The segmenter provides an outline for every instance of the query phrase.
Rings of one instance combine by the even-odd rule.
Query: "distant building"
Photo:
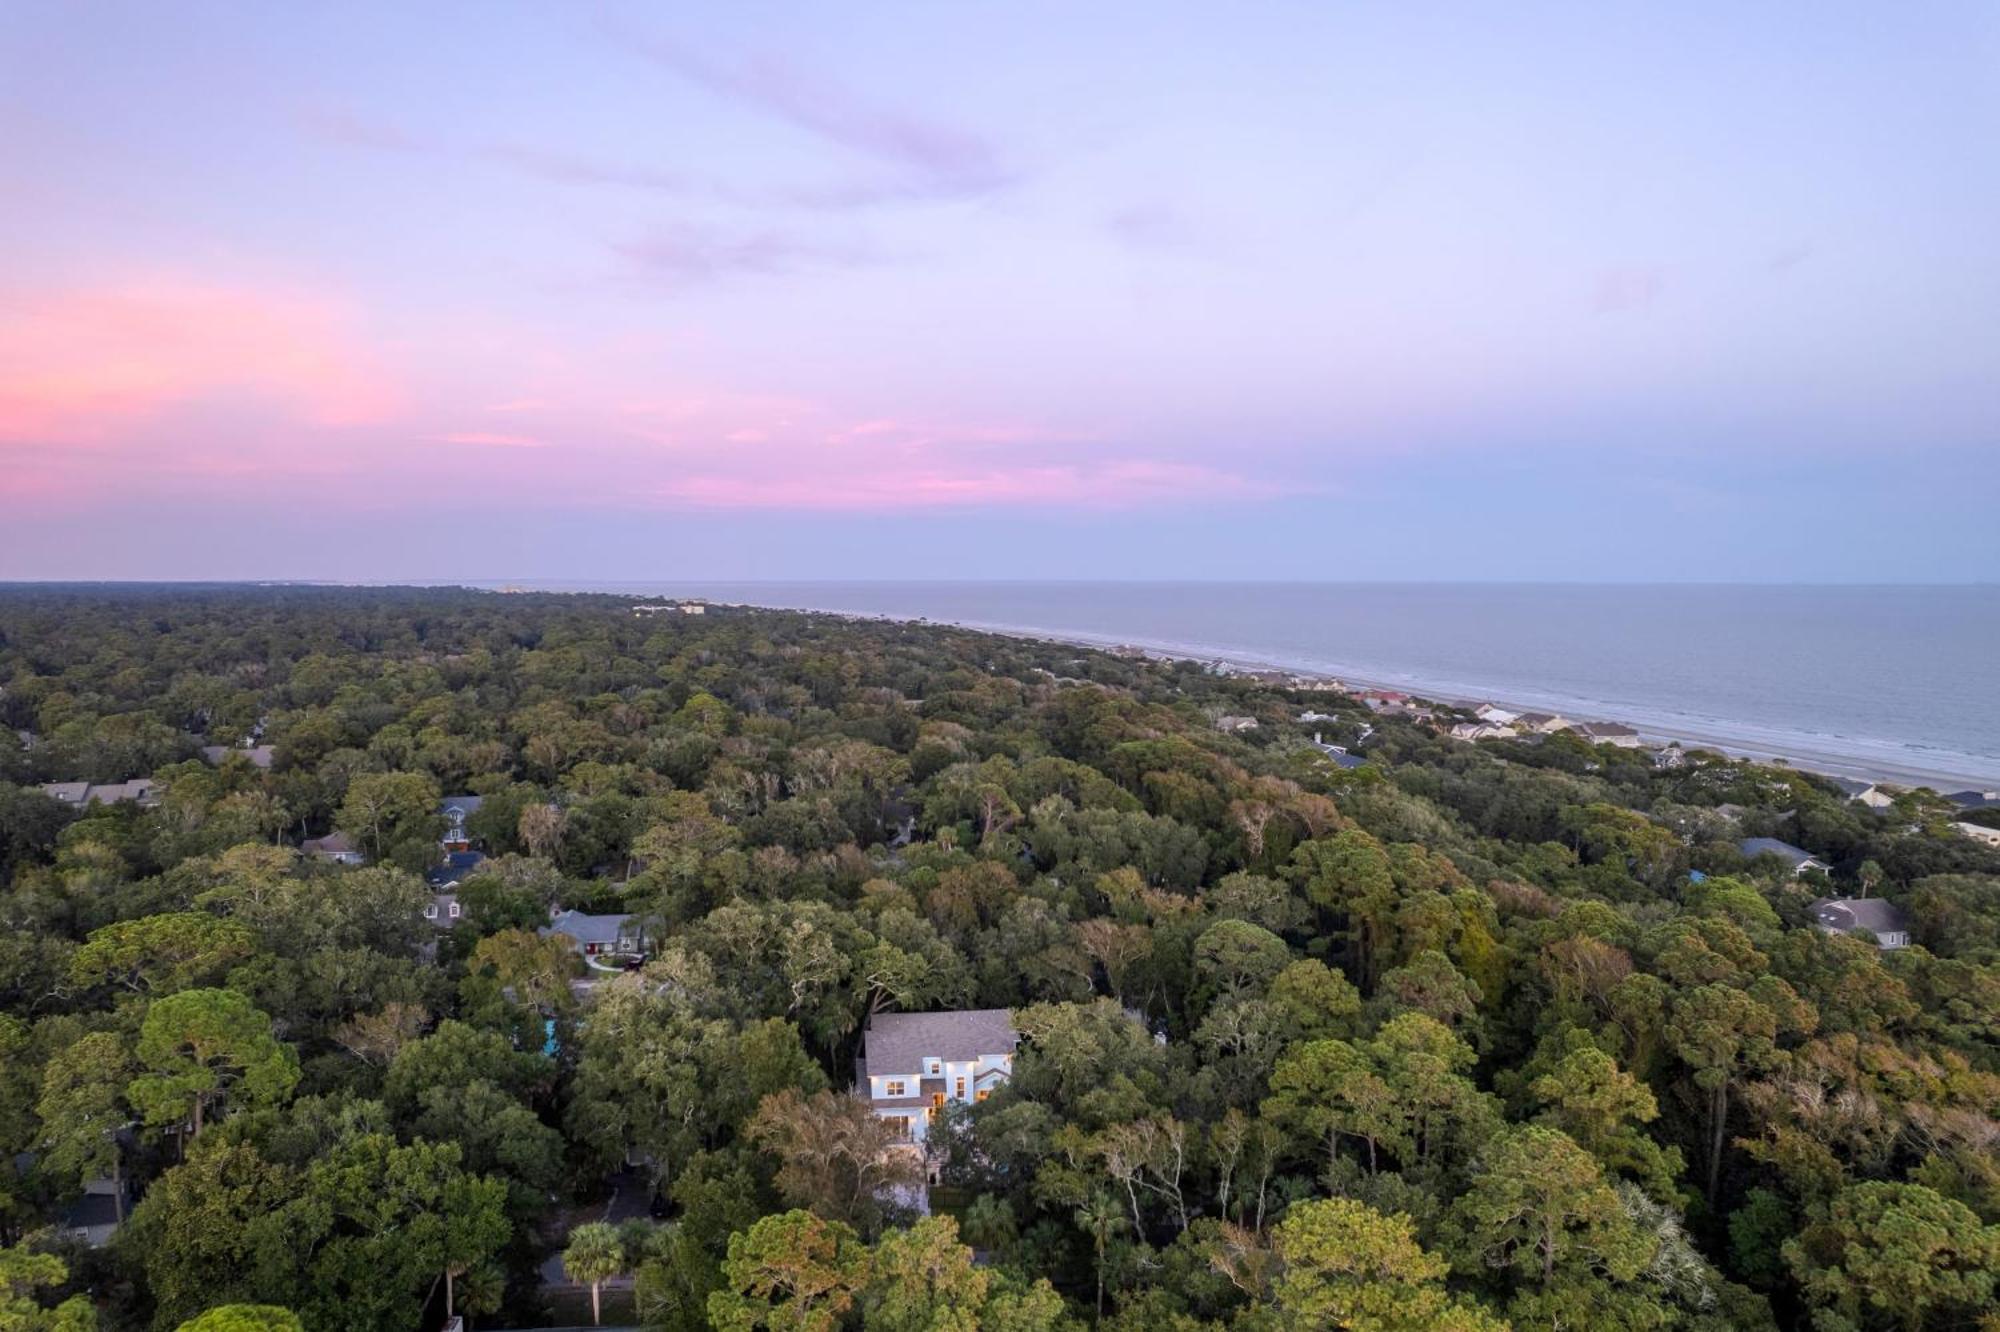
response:
[[[455,892],[434,892],[430,903],[425,906],[423,913],[425,920],[439,928],[449,928],[456,925],[461,919],[462,909]]]
[[[1482,702],[1468,708],[1474,717],[1495,724],[1504,725],[1515,722],[1521,714],[1491,702]]]
[[[1525,732],[1537,734],[1551,734],[1571,728],[1571,722],[1557,714],[1534,712],[1524,712],[1515,719],[1516,725]]]
[[[1963,835],[1991,846],[2000,847],[2000,829],[1963,821],[1958,821],[1953,824],[1953,829]]]
[[[982,1101],[1011,1075],[1013,1053],[1019,1038],[1007,1008],[944,1012],[876,1014],[864,1035],[861,1055],[856,1062],[856,1087],[879,1117],[897,1124],[907,1140],[921,1144],[928,1125],[948,1101],[969,1104]]]
[[[1890,808],[1894,805],[1896,794],[1877,785],[1870,785],[1863,791],[1851,797],[1854,801],[1874,810],[1882,810]]]
[[[1968,790],[1948,794],[1944,796],[1946,800],[1962,809],[1969,810],[1976,810],[2000,807],[2000,792],[1989,790]]]
[[[1653,762],[1656,770],[1671,770],[1683,767],[1687,761],[1687,755],[1678,742],[1673,742],[1655,752]]]
[[[1778,839],[1766,837],[1747,838],[1739,842],[1738,849],[1745,857],[1754,858],[1764,855],[1774,855],[1789,865],[1795,875],[1805,873],[1811,870],[1826,871],[1831,868],[1827,863],[1804,850]]]
[[[705,602],[679,602],[642,604],[632,607],[635,616],[646,616],[665,613],[677,613],[691,615],[705,614],[707,607]]]
[[[1215,725],[1216,729],[1225,733],[1239,733],[1255,729],[1259,725],[1255,718],[1246,716],[1224,715],[1216,719]]]
[[[269,745],[243,746],[229,746],[212,745],[203,747],[201,751],[206,761],[219,767],[233,755],[241,755],[257,768],[268,770],[272,765],[274,757],[274,747]]]
[[[1493,738],[1512,738],[1518,734],[1511,726],[1482,720],[1458,723],[1452,726],[1449,733],[1455,739],[1471,741]]]
[[[1319,732],[1315,732],[1313,739],[1313,746],[1339,767],[1351,770],[1365,765],[1366,759],[1350,753],[1345,747],[1324,742]]]
[[[569,937],[576,951],[586,957],[610,954],[635,955],[644,953],[646,941],[643,926],[638,917],[631,914],[591,914],[569,910],[552,915],[550,924],[537,932],[544,937],[563,935]]]
[[[1910,942],[1910,924],[1906,915],[1892,903],[1880,898],[1822,898],[1809,905],[1815,927],[1827,933],[1849,934],[1864,930],[1873,935],[1878,947],[1886,951],[1906,947]]]
[[[70,807],[83,808],[91,804],[106,804],[135,803],[143,807],[155,806],[160,801],[152,779],[140,778],[121,783],[95,784],[80,782],[47,783],[40,787],[43,793]]]
[[[308,839],[301,843],[301,852],[316,859],[346,865],[358,865],[364,863],[365,857],[345,833],[335,831],[324,837]]]
[[[483,797],[469,795],[455,795],[446,797],[440,801],[439,812],[445,821],[445,831],[440,841],[446,851],[464,851],[470,849],[470,838],[467,828],[467,819],[483,805]]]
[[[1634,728],[1620,723],[1610,722],[1580,723],[1570,728],[1573,733],[1593,744],[1608,744],[1623,748],[1636,748],[1641,746],[1640,736]]]
[[[1329,721],[1334,721],[1339,719],[1336,714],[1322,713],[1309,709],[1299,714],[1298,721],[1302,723],[1309,723]]]

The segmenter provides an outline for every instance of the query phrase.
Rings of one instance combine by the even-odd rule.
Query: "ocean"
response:
[[[1456,700],[1488,698],[1588,720],[1621,720],[1652,736],[1691,739],[1824,772],[1950,785],[2000,782],[2000,586],[1873,586],[994,582],[906,582],[591,582],[590,590],[698,596],[713,600],[937,621],[1101,644],[1129,643],[1168,653],[1284,666]],[[536,584],[581,591],[583,584]]]

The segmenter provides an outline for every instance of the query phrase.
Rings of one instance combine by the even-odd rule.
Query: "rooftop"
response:
[[[1809,852],[1778,839],[1766,837],[1747,838],[1739,843],[1739,851],[1748,858],[1770,853],[1796,867],[1810,860],[1814,861],[1818,859]]]
[[[1012,1051],[1019,1040],[1008,1008],[921,1013],[886,1013],[875,1015],[864,1037],[863,1057],[868,1068],[878,1073],[920,1072],[926,1058],[960,1062]]]
[[[1816,923],[1822,928],[1843,933],[1863,928],[1877,935],[1906,932],[1910,929],[1909,917],[1891,902],[1880,898],[1823,898],[1812,903],[1809,908]]]

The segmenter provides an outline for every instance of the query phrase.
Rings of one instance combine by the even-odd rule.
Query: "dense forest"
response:
[[[2000,853],[1951,831],[1952,807],[1925,791],[1870,810],[1819,777],[1697,753],[1677,763],[1564,735],[1465,744],[1347,697],[1169,663],[937,627],[725,607],[643,614],[631,599],[435,589],[10,587],[0,607],[0,1329],[400,1329],[603,1322],[675,1329],[1437,1329],[2000,1329]],[[998,1094],[942,1113],[918,1162],[848,1090],[871,1014],[1010,1008],[1023,1042]],[[646,926],[645,961],[608,971],[547,930],[553,909],[629,914]],[[1807,904],[1826,896],[1885,897],[1909,919],[1911,947],[1815,928]],[[477,795],[455,872],[456,925],[432,920],[445,796]],[[80,803],[42,786],[142,779],[146,797]],[[1826,872],[1738,850],[1752,836],[1809,848]],[[358,864],[300,849],[337,834]],[[1334,763],[1313,733],[1367,761]]]

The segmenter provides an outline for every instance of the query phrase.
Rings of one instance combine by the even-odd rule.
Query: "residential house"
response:
[[[1557,714],[1534,712],[1525,712],[1515,719],[1516,725],[1525,732],[1535,734],[1551,734],[1570,729],[1572,725],[1568,720]]]
[[[1591,744],[1609,744],[1623,748],[1638,748],[1642,743],[1638,732],[1630,726],[1613,722],[1594,722],[1575,725],[1570,730]]]
[[[1954,831],[1990,846],[2000,847],[2000,829],[1963,821],[1956,821],[1953,825]]]
[[[1363,766],[1366,762],[1365,758],[1349,753],[1345,747],[1324,742],[1320,733],[1315,731],[1312,743],[1321,753],[1341,768],[1349,770]]]
[[[1378,690],[1363,690],[1357,697],[1372,710],[1380,711],[1390,707],[1403,707],[1410,704],[1411,699],[1408,694],[1396,691]]]
[[[1297,720],[1301,723],[1310,723],[1340,720],[1337,714],[1322,713],[1312,709],[1308,709],[1300,714]]]
[[[1880,811],[1893,807],[1897,794],[1878,785],[1869,785],[1865,790],[1853,796],[1852,799],[1868,808]]]
[[[1456,739],[1472,741],[1494,738],[1513,738],[1518,733],[1510,726],[1482,720],[1457,723],[1451,727],[1449,734]]]
[[[83,808],[93,803],[114,804],[131,802],[147,808],[160,802],[153,781],[146,777],[120,783],[100,784],[69,782],[43,784],[40,789],[46,794],[70,807]]]
[[[43,794],[67,806],[82,808],[87,802],[90,784],[86,782],[43,783],[40,788]]]
[[[482,806],[484,798],[470,795],[446,796],[440,803],[439,812],[445,821],[445,830],[440,842],[446,851],[465,851],[470,849],[471,839],[466,825],[468,817]]]
[[[1217,718],[1215,728],[1226,733],[1239,733],[1255,729],[1258,725],[1257,719],[1247,716],[1225,715]]]
[[[1831,868],[1827,863],[1804,850],[1778,839],[1766,837],[1754,837],[1739,841],[1738,848],[1745,857],[1754,858],[1767,854],[1776,856],[1790,866],[1794,875],[1803,874],[1811,870],[1826,871]]]
[[[455,890],[485,858],[483,854],[475,851],[455,851],[447,854],[443,862],[426,871],[426,881],[435,893]]]
[[[587,957],[603,955],[639,955],[645,952],[646,939],[641,918],[631,914],[590,914],[572,910],[552,912],[550,924],[537,932],[544,937],[563,935],[569,937],[576,951]]]
[[[449,928],[458,924],[462,916],[462,909],[455,892],[437,891],[432,893],[432,900],[423,910],[424,919],[438,928]]]
[[[1849,934],[1864,930],[1872,935],[1878,947],[1883,950],[1899,949],[1910,945],[1910,923],[1907,916],[1893,904],[1880,898],[1821,898],[1809,904],[1815,927],[1827,933]]]
[[[346,834],[336,830],[324,837],[307,839],[301,843],[301,852],[315,859],[345,865],[361,865],[366,858]]]
[[[1678,742],[1672,742],[1654,753],[1653,762],[1656,770],[1674,770],[1685,766],[1688,756]]]
[[[274,746],[267,745],[245,746],[229,746],[211,745],[203,747],[201,751],[205,759],[213,765],[220,766],[232,755],[242,755],[255,767],[268,770],[272,765],[274,754]]]
[[[861,1053],[856,1062],[856,1086],[878,1116],[897,1124],[908,1142],[922,1144],[928,1125],[949,1100],[966,1105],[983,1100],[1011,1074],[1013,1053],[1019,1038],[1007,1008],[941,1012],[876,1014],[864,1035]]]
[[[1962,809],[1969,810],[2000,808],[2000,792],[1989,790],[1967,790],[1946,794],[1943,798]]]
[[[1504,725],[1518,721],[1520,714],[1491,702],[1481,702],[1467,709],[1476,718],[1498,725]]]
[[[122,1179],[101,1177],[85,1182],[83,1195],[64,1208],[58,1230],[61,1235],[94,1249],[103,1248],[111,1242],[129,1210],[130,1192]]]

